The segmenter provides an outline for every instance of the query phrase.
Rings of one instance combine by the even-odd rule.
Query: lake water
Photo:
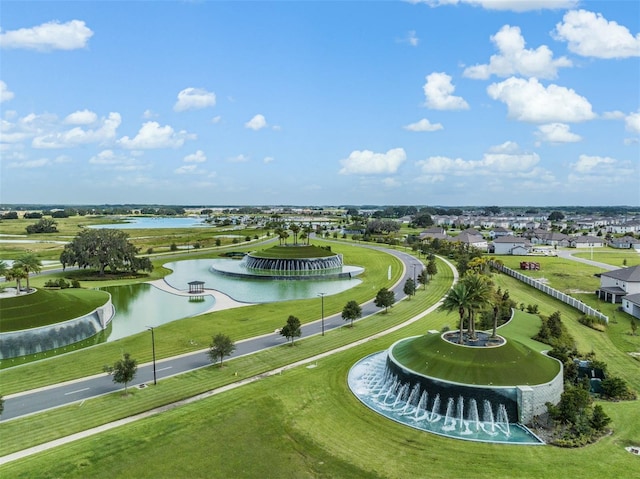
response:
[[[204,217],[127,217],[122,219],[127,223],[94,225],[88,226],[88,228],[107,229],[160,229],[181,228],[204,227],[210,227],[210,225],[204,221]]]
[[[164,279],[171,287],[184,292],[188,291],[188,283],[195,280],[204,281],[204,288],[219,290],[239,302],[252,303],[264,303],[317,297],[321,293],[328,295],[336,294],[351,288],[362,282],[358,279],[302,280],[256,280],[229,277],[212,271],[211,267],[214,262],[238,262],[230,259],[199,259],[168,263],[164,266],[174,271]],[[209,295],[185,296],[169,293],[148,284],[144,283],[103,288],[112,295],[112,301],[116,309],[107,341],[112,341],[144,331],[150,326],[155,327],[173,321],[200,314],[214,307],[215,299]]]

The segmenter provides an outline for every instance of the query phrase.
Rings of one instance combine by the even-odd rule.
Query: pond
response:
[[[322,293],[329,295],[340,293],[361,283],[360,279],[303,280],[256,280],[229,277],[213,272],[210,268],[214,262],[237,262],[237,260],[225,260],[199,259],[167,263],[163,265],[173,271],[164,279],[170,286],[182,292],[188,292],[188,283],[192,281],[204,281],[206,289],[214,289],[226,294],[237,301],[248,303],[264,303],[317,297]],[[214,308],[216,300],[210,295],[187,296],[166,292],[147,283],[101,288],[112,295],[112,301],[116,309],[107,341],[112,341],[144,331],[150,326],[157,326],[180,319],[197,315]]]
[[[126,223],[106,224],[91,225],[87,228],[106,229],[162,229],[181,228],[204,227],[210,227],[211,225],[205,222],[203,217],[127,217],[125,218],[118,218],[126,221]]]

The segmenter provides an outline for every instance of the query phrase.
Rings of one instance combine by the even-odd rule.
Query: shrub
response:
[[[583,315],[578,318],[578,320],[580,323],[592,329],[602,332],[606,331],[606,322],[602,319],[587,315]]]
[[[177,247],[176,243],[172,243],[170,246],[170,251],[177,251],[178,247]]]

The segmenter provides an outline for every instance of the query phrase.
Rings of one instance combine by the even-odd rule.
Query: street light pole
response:
[[[156,368],[155,343],[154,330],[154,328],[152,327],[147,327],[148,330],[151,331],[152,339],[152,346],[153,366],[153,371],[154,385],[157,385]]]
[[[325,335],[324,320],[324,297],[326,293],[320,293],[317,295],[321,297],[321,319],[322,331],[321,335],[323,336]]]

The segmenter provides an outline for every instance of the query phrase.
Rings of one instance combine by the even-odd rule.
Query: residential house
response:
[[[625,237],[614,238],[610,240],[609,245],[614,248],[621,249],[640,249],[640,240],[630,236],[623,236]]]
[[[464,231],[457,235],[458,236],[448,238],[448,241],[453,242],[459,242],[478,249],[484,251],[488,251],[488,244],[487,240],[480,235],[475,235],[470,233],[466,231]]]
[[[604,247],[605,243],[604,239],[600,237],[596,237],[587,235],[582,235],[584,236],[579,236],[570,238],[569,243],[570,247],[579,248],[583,248]]]
[[[512,235],[513,234],[511,230],[509,230],[504,227],[500,226],[495,226],[489,233],[490,237],[493,239],[504,236]]]
[[[524,238],[511,235],[501,236],[494,239],[489,251],[495,254],[516,255],[525,255],[529,254],[531,247],[530,242]]]
[[[607,225],[606,230],[608,233],[619,234],[623,234],[640,232],[640,221],[631,221],[623,223]]]
[[[531,243],[535,245],[544,245],[566,247],[570,246],[570,239],[568,235],[558,232],[537,230],[530,238]]]
[[[600,276],[600,287],[596,292],[599,299],[613,303],[622,303],[623,298],[630,297],[632,301],[628,308],[633,309],[633,301],[636,301],[635,296],[640,296],[640,265],[629,267],[603,273]]]
[[[636,318],[640,319],[640,294],[634,294],[630,295],[622,297],[622,309],[629,314]]]

